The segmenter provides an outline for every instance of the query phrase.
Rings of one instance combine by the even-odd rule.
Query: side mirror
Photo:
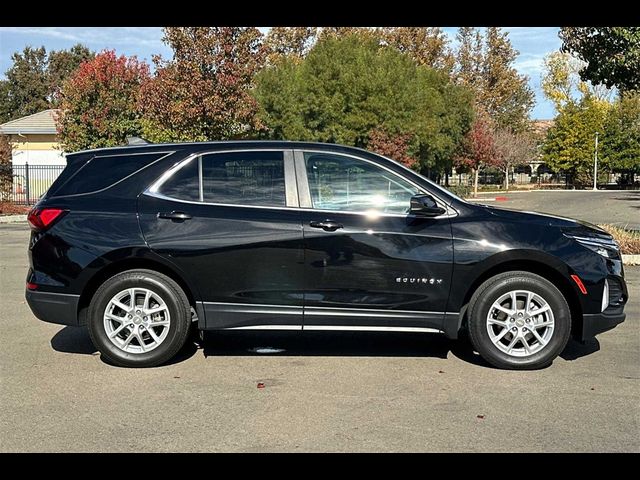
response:
[[[418,194],[411,197],[410,204],[410,213],[417,216],[429,217],[433,217],[441,215],[447,211],[443,208],[438,206],[433,198],[427,194]]]

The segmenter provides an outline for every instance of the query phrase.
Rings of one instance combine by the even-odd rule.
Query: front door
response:
[[[408,214],[411,197],[418,193],[429,193],[393,172],[370,161],[348,155],[323,152],[296,152],[296,165],[301,203],[303,207],[303,221],[305,256],[305,305],[304,330],[395,330],[418,331],[441,330],[449,292],[453,257],[450,221],[446,214],[438,218],[420,218]]]
[[[301,329],[303,298],[301,287],[303,280],[303,254],[301,216],[298,205],[292,153],[288,151],[269,150],[210,153],[194,156],[176,167],[140,197],[139,208],[140,225],[149,247],[178,268],[199,293],[206,320],[201,326],[208,329],[225,328],[258,329],[262,328]]]

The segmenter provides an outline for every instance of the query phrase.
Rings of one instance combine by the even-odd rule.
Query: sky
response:
[[[162,34],[161,27],[0,27],[0,76],[4,77],[4,72],[11,66],[11,55],[29,45],[36,47],[44,45],[48,51],[68,48],[79,42],[93,50],[114,49],[117,54],[134,55],[150,63],[153,54],[160,54],[166,57],[171,57],[171,51],[161,40]],[[536,105],[531,115],[535,119],[549,119],[555,116],[554,106],[543,95],[540,87],[543,59],[547,54],[560,48],[561,43],[558,37],[559,27],[506,27],[510,39],[515,49],[520,52],[514,66],[519,72],[528,76],[530,84],[536,95]],[[442,28],[455,45],[456,27]],[[262,27],[263,32],[269,31],[267,27]]]

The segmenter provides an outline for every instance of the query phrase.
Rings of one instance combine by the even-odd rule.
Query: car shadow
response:
[[[86,355],[97,355],[98,351],[93,344],[86,328],[78,327],[66,326],[56,333],[51,340],[51,345],[54,350],[59,352]],[[171,359],[163,364],[163,366],[171,365],[183,362],[192,357],[202,347],[195,333],[189,336],[190,337],[183,348]],[[111,366],[116,366],[103,356],[101,354],[100,358],[102,362]]]
[[[490,367],[466,342],[450,340],[440,334],[375,332],[241,332],[220,331],[216,332],[205,332],[201,343],[205,357],[226,356],[313,356],[372,357],[429,357],[446,359],[450,353],[464,361],[478,365]]]
[[[560,354],[560,357],[568,361],[572,361],[596,352],[600,350],[600,343],[595,337],[584,342],[580,342],[573,339],[570,339],[565,348]]]
[[[92,343],[86,328],[78,327],[66,326],[56,333],[51,340],[51,345],[53,349],[59,352],[68,353],[89,355],[93,355],[97,353],[97,350]]]
[[[376,332],[288,332],[272,331],[250,332],[215,331],[211,332],[193,333],[181,351],[164,365],[172,365],[186,361],[202,349],[204,357],[229,356],[295,356],[390,357],[425,357],[447,359],[450,354],[461,360],[471,364],[488,368],[494,368],[475,352],[467,339],[450,340],[440,334]],[[51,347],[58,352],[87,355],[97,355],[97,349],[93,346],[86,328],[67,326],[56,333],[51,340]],[[571,339],[560,356],[565,360],[572,361],[600,350],[600,344],[596,338],[583,343]],[[101,360],[108,365],[115,366],[102,356]]]

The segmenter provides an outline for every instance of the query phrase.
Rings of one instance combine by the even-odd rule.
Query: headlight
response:
[[[620,249],[618,244],[611,237],[597,236],[599,237],[591,236],[580,236],[564,232],[564,235],[574,240],[593,251],[604,257],[609,258],[618,257]]]

